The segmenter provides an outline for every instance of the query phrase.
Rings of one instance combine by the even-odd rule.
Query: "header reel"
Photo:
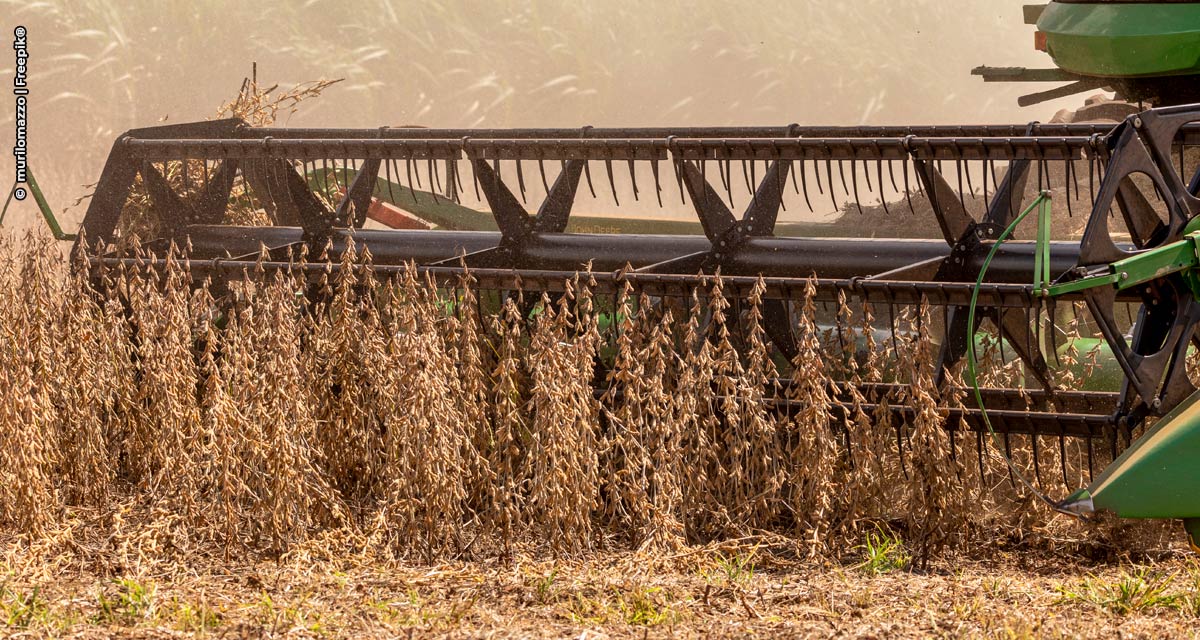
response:
[[[997,434],[1033,436],[1035,465],[1039,438],[1057,438],[1067,483],[1066,440],[1082,442],[1090,476],[1094,443],[1108,443],[1114,455],[1144,420],[1168,413],[1196,391],[1185,366],[1200,306],[1179,273],[1163,274],[1130,288],[1067,286],[1123,260],[1179,242],[1200,210],[1195,162],[1187,151],[1200,141],[1200,106],[1148,110],[1118,125],[1062,124],[896,127],[770,127],[460,130],[426,129],[263,129],[230,120],[132,130],[115,142],[83,223],[76,251],[96,274],[124,265],[163,266],[171,244],[184,247],[192,274],[226,282],[254,269],[308,272],[313,278],[344,268],[335,258],[349,246],[370,249],[373,272],[384,277],[415,268],[451,291],[467,269],[481,289],[502,297],[518,290],[556,295],[576,272],[589,271],[597,294],[612,297],[629,288],[663,305],[682,305],[695,291],[707,296],[718,277],[735,311],[749,307],[752,289],[762,286],[761,319],[783,377],[797,354],[796,318],[811,277],[817,301],[834,309],[847,302],[873,308],[878,330],[895,343],[898,318],[927,311],[938,348],[935,385],[952,397],[958,370],[982,320],[989,319],[1002,362],[1019,360],[1025,389],[994,385],[980,390]],[[1106,388],[1064,389],[1053,365],[1064,346],[1061,323],[1071,318],[1068,307],[1081,309],[1072,322],[1101,333],[1122,381]],[[573,230],[576,203],[589,198],[612,205],[691,211],[698,233],[590,233]],[[1055,194],[1057,235],[1069,235],[1076,214],[1083,220],[1081,236],[1037,243],[1025,237],[999,245],[982,283],[975,285],[987,255],[1032,195],[1045,190]],[[853,231],[854,219],[869,224],[869,237],[806,237],[795,232],[831,228],[780,221],[780,211],[815,208],[826,197],[845,212],[838,228]],[[381,203],[411,211],[454,210],[457,222],[430,229],[384,229],[366,222],[368,210]],[[855,393],[881,408],[900,383],[848,379],[836,383],[832,395],[843,408]],[[946,404],[947,430],[974,432],[981,462],[987,445],[980,408]],[[1031,284],[1035,265],[1044,250],[1055,296]],[[911,238],[905,229],[931,219],[940,237]],[[842,336],[841,314],[827,310],[819,317],[831,335]],[[906,407],[894,405],[901,453]],[[127,235],[136,233],[149,256],[130,248]],[[980,311],[972,327],[967,308],[975,293]],[[780,410],[789,410],[784,388],[776,392]],[[491,211],[483,225],[470,205]]]

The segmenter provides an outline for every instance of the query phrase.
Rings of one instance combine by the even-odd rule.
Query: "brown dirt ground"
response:
[[[0,634],[15,637],[508,637],[636,638],[716,636],[886,638],[927,637],[1103,637],[1150,638],[1192,636],[1200,610],[1200,564],[1175,541],[1158,549],[1129,553],[1084,539],[1005,541],[960,557],[944,557],[924,571],[896,569],[875,574],[864,568],[861,548],[838,561],[799,558],[797,545],[780,538],[748,538],[669,552],[610,552],[557,560],[535,550],[510,558],[427,564],[391,560],[360,551],[370,543],[333,536],[276,560],[227,559],[176,549],[168,526],[100,537],[76,530],[30,542],[9,538],[0,545]]]

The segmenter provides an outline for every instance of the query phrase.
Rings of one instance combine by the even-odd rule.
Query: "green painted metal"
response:
[[[77,238],[77,234],[69,234],[64,232],[58,222],[52,210],[46,201],[44,195],[31,170],[27,170],[26,176],[29,189],[48,227],[56,239],[73,241]],[[9,196],[0,212],[0,225],[3,222],[17,185],[14,185],[14,190],[10,192]]]
[[[1179,241],[1126,258],[1110,265],[1108,273],[1053,285],[1042,290],[1043,295],[1055,296],[1105,285],[1111,285],[1122,290],[1176,273],[1181,274],[1195,295],[1200,299],[1200,270],[1195,269],[1200,263],[1200,232],[1191,232]]]
[[[1200,390],[1190,396],[1160,419],[1140,438],[1129,447],[1087,487],[1076,492],[1057,505],[1060,510],[1080,514],[1106,509],[1126,518],[1182,518],[1192,546],[1200,552],[1200,465],[1196,462],[1200,447]],[[1181,240],[1116,262],[1109,266],[1108,273],[1049,287],[1043,291],[1046,296],[1100,286],[1109,286],[1124,289],[1174,274],[1180,274],[1196,296],[1200,300],[1200,233],[1190,223],[1187,235]]]
[[[1061,506],[1071,511],[1082,512],[1104,509],[1126,518],[1200,518],[1200,466],[1195,458],[1200,449],[1200,391],[1193,394],[1161,419],[1111,464],[1088,487],[1073,494]]]
[[[1046,34],[1047,51],[1057,66],[1067,71],[1088,76],[1126,78],[1181,75],[1200,73],[1200,3],[1154,3],[1148,2],[1126,3],[1076,3],[1050,2],[1037,21],[1038,29]]]

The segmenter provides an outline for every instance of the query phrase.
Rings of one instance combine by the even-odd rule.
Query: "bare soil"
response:
[[[477,560],[427,563],[392,560],[369,549],[371,541],[331,535],[273,559],[213,556],[176,547],[187,537],[165,518],[157,525],[142,523],[127,534],[92,535],[83,521],[30,545],[23,537],[4,540],[0,577],[0,634],[16,637],[641,637],[834,637],[857,638],[957,637],[1109,637],[1138,638],[1183,637],[1193,633],[1200,608],[1200,564],[1177,544],[1134,551],[1105,546],[1088,539],[1007,541],[973,554],[938,558],[924,571],[872,560],[864,547],[839,559],[798,557],[799,546],[779,537],[753,537],[668,552],[597,552],[557,559],[539,547]],[[887,556],[903,565],[903,547]]]

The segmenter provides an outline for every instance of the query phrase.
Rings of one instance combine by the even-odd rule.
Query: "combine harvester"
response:
[[[468,269],[482,291],[558,294],[580,270],[590,271],[599,296],[613,296],[628,286],[662,304],[684,304],[696,289],[707,290],[718,275],[735,311],[763,278],[762,323],[784,371],[798,353],[795,316],[813,275],[818,299],[836,307],[841,296],[879,309],[877,330],[893,332],[904,309],[927,304],[937,337],[937,385],[953,384],[948,372],[968,359],[968,400],[975,366],[974,345],[982,322],[1023,365],[1028,389],[975,387],[966,407],[947,407],[946,429],[974,431],[981,461],[990,441],[1020,434],[1055,437],[1065,455],[1067,439],[1084,441],[1089,478],[1094,447],[1110,447],[1116,460],[1090,486],[1055,507],[1075,514],[1105,507],[1128,517],[1183,518],[1190,534],[1200,533],[1200,399],[1185,367],[1200,315],[1200,281],[1195,274],[1200,226],[1200,177],[1187,151],[1200,143],[1200,105],[1191,105],[1200,63],[1200,7],[1189,3],[1070,2],[1040,8],[1040,40],[1062,68],[1048,72],[980,70],[989,79],[1074,81],[1052,95],[1113,85],[1127,98],[1156,104],[1116,124],[821,127],[799,126],[470,130],[253,128],[230,120],[132,130],[115,141],[88,210],[76,250],[95,270],[148,262],[118,241],[132,195],[147,199],[155,222],[144,246],[162,257],[171,243],[188,246],[191,272],[221,282],[257,268],[307,270],[316,278],[341,265],[294,260],[303,247],[314,257],[328,244],[334,256],[350,244],[370,249],[374,272],[384,277],[415,267],[451,290]],[[880,227],[871,238],[797,237],[777,223],[782,205],[859,199],[873,193],[900,228],[930,210],[942,238],[902,239]],[[1099,330],[1120,372],[1120,383],[1105,391],[1057,388],[1052,364],[1060,347],[1055,321],[1073,302],[1086,306],[1086,324]],[[686,207],[694,212],[696,233],[586,233],[572,230],[572,210],[582,188],[624,205]],[[489,224],[402,229],[364,228],[373,197],[398,203],[408,197],[449,210],[476,213],[458,202],[486,202]],[[1048,194],[1055,188],[1054,214],[1085,217],[1081,239],[1051,241]],[[267,221],[267,226],[237,226],[229,215],[245,201]],[[857,389],[876,408],[898,383],[871,382]],[[1147,420],[1157,421],[1144,436],[1116,456]],[[833,396],[843,407],[853,381],[844,381]],[[535,210],[524,203],[529,192],[546,195]],[[901,423],[911,410],[895,405]]]

